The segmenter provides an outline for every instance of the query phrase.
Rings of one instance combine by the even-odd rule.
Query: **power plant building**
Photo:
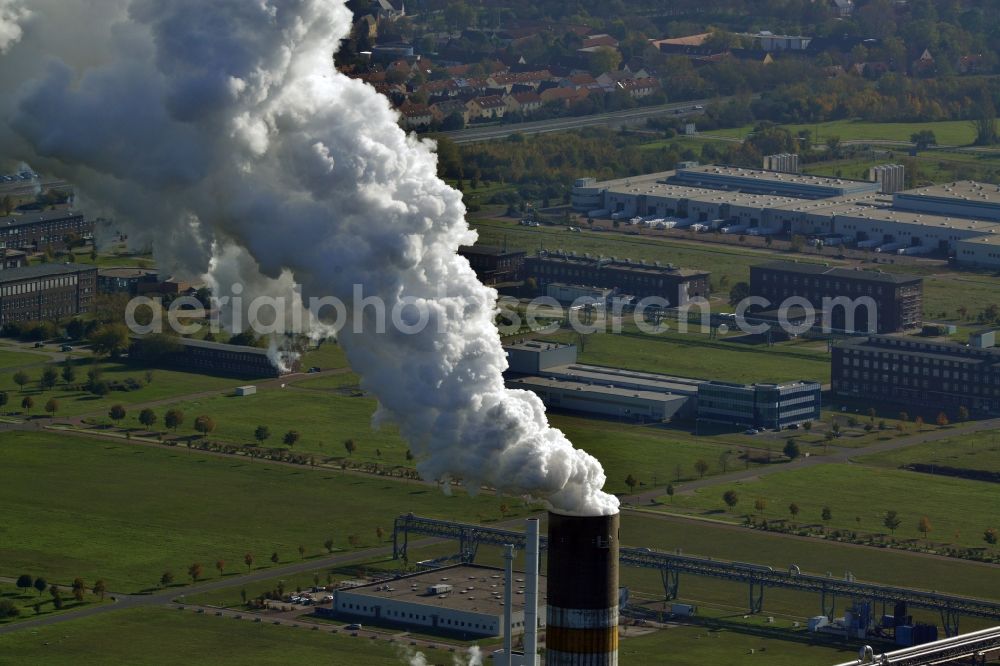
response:
[[[332,609],[333,614],[354,618],[360,621],[369,620],[381,625],[395,625],[437,633],[466,636],[470,639],[500,637],[504,635],[504,569],[473,565],[456,565],[400,577],[389,581],[335,591]],[[525,574],[518,574],[514,581],[513,602],[511,611],[513,634],[523,633],[525,629]],[[546,577],[539,576],[538,599],[544,601],[546,594]],[[538,617],[543,628],[545,623],[545,605],[540,600]]]
[[[15,322],[59,319],[87,313],[92,310],[96,292],[97,267],[75,264],[38,264],[0,270],[0,325]]]
[[[934,410],[942,409],[954,414],[960,406],[975,412],[992,415],[1000,414],[1000,348],[974,347],[948,341],[936,341],[904,336],[870,336],[846,340],[834,346],[832,356],[832,391],[841,397],[907,405]]]

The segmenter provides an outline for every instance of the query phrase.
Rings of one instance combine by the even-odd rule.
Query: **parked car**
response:
[[[34,348],[42,348],[44,347],[44,343],[42,342],[37,342],[34,344]]]
[[[314,366],[309,368],[307,372],[310,374],[313,374],[321,372],[321,368],[317,366]]]
[[[749,435],[755,435],[759,433],[758,429],[753,428],[749,428],[744,431],[744,434]]]
[[[356,624],[351,624],[346,626],[345,629],[349,631],[361,631],[363,628],[361,624],[358,624],[354,623]]]
[[[73,347],[69,345],[65,344],[60,347],[60,351],[65,352],[69,352],[73,351]]]

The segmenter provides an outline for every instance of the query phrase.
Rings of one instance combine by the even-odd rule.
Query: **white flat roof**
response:
[[[654,391],[647,391],[621,387],[615,387],[592,384],[582,381],[563,380],[546,377],[525,377],[508,381],[508,386],[527,389],[536,388],[558,389],[568,392],[576,392],[582,394],[595,394],[611,397],[651,401],[663,403],[688,399],[688,396]]]
[[[503,614],[504,574],[503,569],[474,565],[457,565],[423,572],[391,580],[338,591],[347,594],[490,615],[499,615]],[[513,578],[512,611],[523,610],[525,578],[523,573],[515,572]],[[544,605],[546,598],[546,577],[539,574],[538,589],[539,606]],[[452,591],[441,594],[428,594],[428,587],[443,584],[452,586]]]
[[[991,203],[1000,206],[1000,185],[967,180],[938,185],[934,185],[908,190],[898,193],[905,198],[934,197],[946,198],[983,203]]]

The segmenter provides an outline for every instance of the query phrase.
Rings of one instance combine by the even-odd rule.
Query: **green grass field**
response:
[[[21,390],[13,381],[13,371],[0,372],[0,390],[9,392],[10,411],[20,411],[21,397],[30,395],[35,403],[29,414],[44,415],[44,404],[53,397],[60,404],[56,416],[75,416],[92,413],[103,414],[113,405],[120,404],[126,406],[163,400],[182,395],[204,391],[221,390],[228,387],[234,387],[247,382],[237,379],[155,369],[152,383],[145,385],[145,368],[117,362],[102,362],[97,364],[102,370],[102,378],[108,382],[123,382],[130,378],[142,385],[138,390],[126,391],[113,391],[101,398],[82,390],[68,390],[60,377],[54,389],[40,390],[38,382],[43,370],[40,366],[27,371],[31,381]],[[94,366],[90,360],[77,360],[73,362],[76,369],[75,384],[79,385],[87,382],[87,372]],[[59,363],[55,368],[60,372],[62,368]]]
[[[19,621],[36,617],[66,613],[82,609],[88,606],[101,603],[100,597],[92,594],[91,590],[94,580],[85,580],[87,587],[82,601],[78,602],[73,596],[72,590],[68,587],[61,588],[61,597],[64,606],[60,609],[55,609],[54,598],[47,589],[40,594],[33,587],[25,591],[9,583],[0,583],[0,599],[11,601],[19,610],[19,616],[12,618],[0,618],[0,626]]]
[[[27,573],[63,584],[80,575],[87,581],[103,577],[115,591],[135,591],[155,586],[164,570],[172,570],[178,582],[184,582],[189,564],[202,562],[206,578],[218,576],[213,564],[220,559],[230,563],[229,572],[244,569],[244,553],[254,553],[257,566],[270,565],[270,554],[277,551],[281,562],[298,561],[298,545],[305,546],[308,558],[325,553],[322,543],[331,537],[338,548],[349,549],[348,536],[357,535],[359,548],[377,545],[376,527],[391,532],[393,517],[405,511],[464,520],[498,519],[500,501],[491,496],[447,497],[432,487],[369,477],[208,456],[195,451],[128,445],[48,433],[5,433],[0,440],[0,504],[6,508],[0,553],[0,575],[11,576]],[[507,500],[515,516],[522,503]]]
[[[283,448],[283,434],[294,428],[302,437],[292,450],[324,457],[347,458],[356,462],[369,462],[392,466],[412,467],[414,463],[405,459],[408,446],[390,425],[373,431],[370,421],[377,404],[371,397],[353,397],[345,387],[353,387],[358,381],[354,374],[346,374],[300,379],[285,388],[263,388],[256,395],[246,397],[218,396],[196,401],[179,402],[170,406],[184,412],[185,422],[176,434],[183,436],[197,436],[192,424],[198,415],[209,415],[217,426],[210,439],[238,444],[255,444],[254,431],[258,425],[266,425],[272,434],[263,445]],[[724,437],[696,437],[680,430],[577,417],[565,414],[553,414],[552,423],[566,433],[574,443],[600,459],[609,477],[608,490],[615,492],[626,492],[625,479],[630,473],[644,485],[672,482],[680,465],[682,479],[694,478],[694,462],[704,458],[711,466],[710,473],[718,473],[717,462],[723,451],[733,451],[732,465],[737,465],[736,455],[742,449]],[[137,421],[138,415],[133,409],[122,423],[126,427],[145,430]],[[348,438],[354,441],[357,450],[348,456],[344,443]],[[161,424],[166,408],[155,409]]]
[[[20,351],[12,351],[5,349],[0,349],[0,373],[5,373],[11,368],[31,365],[39,363],[44,363],[48,360],[47,356],[35,353]]]
[[[793,124],[780,126],[795,134],[807,129],[812,133],[813,143],[823,143],[830,136],[839,136],[842,141],[861,140],[871,140],[909,142],[912,134],[925,130],[933,131],[940,145],[970,145],[976,136],[970,121],[950,121],[915,123],[883,123],[849,120],[841,120],[815,124]],[[705,135],[732,138],[743,138],[754,129],[752,125],[708,131]]]
[[[942,440],[908,447],[901,450],[861,457],[858,462],[868,465],[874,465],[895,468],[914,463],[931,464],[972,470],[995,471],[1000,470],[1000,433],[993,432],[967,434],[959,438]]]
[[[767,501],[764,517],[790,519],[788,507],[794,501],[802,510],[795,523],[821,525],[821,510],[825,505],[832,510],[831,528],[881,533],[889,531],[881,523],[887,510],[897,510],[903,522],[895,534],[899,539],[923,539],[917,529],[918,519],[927,516],[932,524],[931,540],[977,547],[983,545],[982,536],[984,529],[996,526],[996,507],[1000,505],[1000,487],[994,484],[856,465],[831,465],[811,467],[774,474],[756,481],[741,482],[695,491],[694,495],[677,495],[674,499],[674,508],[694,510],[700,514],[735,521],[747,513],[755,513],[754,503],[759,497]],[[738,492],[739,503],[732,512],[727,511],[721,495],[730,488]]]
[[[580,362],[690,377],[747,383],[807,379],[828,383],[830,377],[829,358],[823,342],[798,341],[778,344],[772,347],[735,341],[737,336],[713,338],[692,326],[686,334],[669,331],[659,334],[645,334],[627,326],[621,334],[597,334],[585,336]],[[545,338],[580,344],[579,335],[569,332],[561,332]]]
[[[43,663],[53,665],[153,664],[173,663],[196,664],[271,664],[282,666],[292,663],[355,664],[362,666],[398,666],[401,662],[400,647],[368,638],[291,628],[164,609],[140,609],[75,620],[68,623],[0,636],[0,660],[9,663]]]
[[[86,665],[111,663],[160,664],[166,661],[189,664],[287,664],[291,661],[364,666],[397,666],[419,649],[430,664],[464,664],[459,655],[444,648],[428,649],[424,643],[412,649],[404,639],[393,644],[361,635],[357,637],[307,629],[273,625],[165,609],[141,609],[76,620],[62,625],[0,636],[0,652],[13,663],[33,663]],[[681,666],[707,664],[762,664],[780,666],[820,666],[849,658],[848,649],[814,643],[806,636],[787,642],[752,627],[733,623],[725,628],[685,625],[641,636],[624,635],[619,650],[624,664],[656,664],[666,654],[671,654],[670,663]]]

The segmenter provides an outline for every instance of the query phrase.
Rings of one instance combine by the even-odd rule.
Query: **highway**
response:
[[[702,107],[711,100],[692,101],[631,109],[620,111],[575,117],[567,117],[513,124],[473,127],[462,130],[441,133],[457,144],[465,144],[506,138],[513,134],[533,135],[553,132],[568,131],[595,126],[618,127],[643,123],[648,119],[663,116],[687,116],[702,111],[697,107]]]

